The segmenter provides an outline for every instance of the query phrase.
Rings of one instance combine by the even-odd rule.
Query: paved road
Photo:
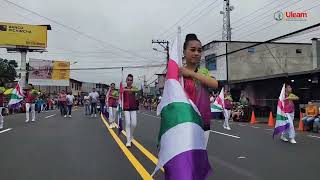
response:
[[[141,179],[153,171],[155,165],[150,159],[157,154],[157,141],[160,119],[152,112],[138,112],[138,126],[135,132],[135,140],[137,140],[132,148],[128,149],[124,146],[125,136],[120,134],[120,138],[106,128],[105,120],[100,117],[94,118],[84,116],[81,108],[73,112],[73,118],[64,118],[60,116],[58,111],[53,111],[37,114],[37,122],[24,124],[24,113],[6,117],[6,128],[13,128],[4,132],[0,132],[0,179],[16,180],[41,180],[46,179],[50,180],[91,179]],[[278,139],[272,140],[272,131],[264,124],[251,125],[247,123],[231,123],[232,131],[227,131],[222,128],[222,122],[218,120],[213,120],[212,127],[208,148],[209,160],[214,169],[214,173],[208,179],[241,180],[255,180],[284,179],[297,180],[318,178],[320,142],[320,134],[304,133],[298,132],[297,139],[298,144],[294,145],[282,142]],[[163,173],[159,171],[154,178],[163,179]]]

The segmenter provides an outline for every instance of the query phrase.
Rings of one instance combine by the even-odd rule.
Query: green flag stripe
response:
[[[10,98],[13,99],[21,99],[23,98],[15,94],[11,94]]]
[[[276,118],[277,122],[279,120],[280,121],[284,121],[288,120],[288,118],[284,116],[277,114]]]
[[[171,128],[179,124],[187,122],[192,122],[197,124],[201,127],[203,127],[203,123],[201,118],[198,114],[193,108],[190,104],[181,102],[174,102],[164,107],[161,112],[161,126],[159,135],[159,139],[160,141],[162,135]]]
[[[220,110],[223,110],[222,107],[216,106],[218,105],[213,105],[212,108]]]

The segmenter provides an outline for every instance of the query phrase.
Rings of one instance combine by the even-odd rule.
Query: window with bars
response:
[[[212,55],[207,55],[205,58],[205,65],[208,70],[217,70],[216,59],[216,54],[210,54]]]

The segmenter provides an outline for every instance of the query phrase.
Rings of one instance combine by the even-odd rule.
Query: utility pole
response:
[[[168,65],[169,57],[169,41],[161,40],[163,41],[157,40],[152,40],[152,44],[158,44],[163,47],[166,52],[167,56],[167,63]]]
[[[223,25],[222,36],[222,40],[229,41],[231,41],[231,33],[232,27],[231,29],[230,12],[235,8],[232,6],[230,6],[230,4],[229,0],[222,0],[224,1],[223,10],[224,11],[220,11],[220,15],[221,13],[223,16]]]
[[[223,25],[222,36],[222,40],[231,42],[231,29],[230,12],[235,8],[232,6],[230,6],[230,1],[228,0],[224,0],[223,11],[220,11],[220,14],[223,14]],[[228,64],[228,42],[226,42],[226,79],[227,85],[229,81]]]

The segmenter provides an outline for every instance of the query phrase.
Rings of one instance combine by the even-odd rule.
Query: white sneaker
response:
[[[126,147],[131,147],[131,142],[130,141],[126,143]]]
[[[97,117],[96,113],[95,115],[94,113],[94,117]]]
[[[35,119],[32,119],[31,122],[35,122]]]
[[[288,142],[289,140],[283,135],[282,134],[280,139],[284,141],[284,142]]]
[[[65,119],[67,116],[68,115],[64,115]]]
[[[93,114],[91,114],[91,117],[93,117]]]
[[[291,140],[290,138],[290,143],[292,144],[296,144],[297,143],[293,137]]]
[[[70,118],[73,116],[69,115],[69,119]]]
[[[227,130],[231,130],[231,128],[229,127],[224,128]]]
[[[24,121],[27,123],[30,121],[28,120]]]

